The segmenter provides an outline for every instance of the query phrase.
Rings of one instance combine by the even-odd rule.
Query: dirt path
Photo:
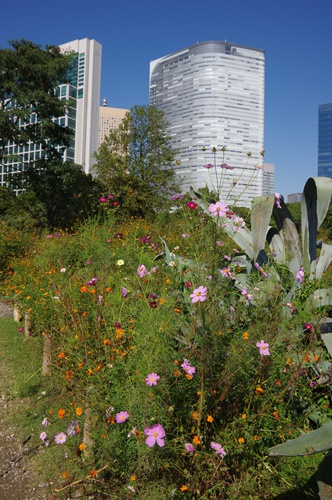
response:
[[[10,384],[11,378],[11,358],[6,359],[1,348],[2,336],[2,318],[9,318],[13,316],[13,309],[7,304],[0,302],[0,500],[48,500],[51,498],[45,490],[46,485],[39,481],[35,474],[33,463],[33,455],[32,451],[29,447],[29,435],[23,439],[18,437],[12,422],[12,416],[23,409],[23,403],[19,397],[12,396]]]

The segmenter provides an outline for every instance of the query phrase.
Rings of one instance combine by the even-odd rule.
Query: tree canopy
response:
[[[126,115],[118,129],[112,130],[101,145],[95,156],[96,162],[94,166],[94,170],[104,184],[107,190],[111,192],[120,203],[121,208],[133,215],[144,215],[164,207],[170,199],[171,194],[179,190],[179,183],[173,168],[175,153],[172,149],[163,112],[151,106],[134,106]]]
[[[58,46],[46,45],[45,50],[38,45],[22,39],[9,42],[10,48],[0,49],[0,162],[10,158],[5,148],[11,141],[22,146],[30,141],[37,144],[41,144],[46,156],[50,158],[61,154],[56,150],[56,146],[68,147],[71,134],[70,129],[59,125],[53,119],[64,115],[67,103],[57,98],[55,90],[59,84],[66,81],[68,72],[71,66],[71,56],[62,54]]]

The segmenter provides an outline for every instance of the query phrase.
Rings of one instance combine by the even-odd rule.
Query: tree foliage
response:
[[[82,170],[81,166],[67,162],[55,161],[46,163],[44,168],[35,169],[31,167],[25,174],[28,180],[28,186],[24,193],[17,197],[17,204],[32,216],[39,228],[69,228],[82,221],[96,214],[99,206],[99,199],[102,187],[99,180],[93,178],[91,174],[85,174]]]
[[[22,39],[9,42],[10,48],[0,49],[0,162],[4,160],[6,155],[5,149],[10,141],[21,145],[27,144],[29,140],[37,144],[41,144],[45,154],[48,158],[60,155],[55,146],[68,146],[71,133],[68,127],[62,127],[51,118],[63,116],[66,110],[66,102],[60,100],[55,94],[55,90],[58,85],[65,82],[68,71],[71,66],[71,56],[62,54],[58,46],[46,45],[45,50],[38,45]]]
[[[151,106],[135,106],[126,115],[119,128],[110,132],[95,155],[96,162],[94,166],[95,171],[105,186],[118,200],[122,209],[132,215],[145,215],[164,207],[168,203],[171,194],[179,190],[179,186],[173,166],[175,155],[170,143],[170,138],[167,133],[167,124],[164,120],[164,113]]]

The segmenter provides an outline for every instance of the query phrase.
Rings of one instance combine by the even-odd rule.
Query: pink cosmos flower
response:
[[[201,286],[194,290],[192,294],[190,294],[190,298],[192,299],[192,303],[195,303],[199,301],[202,302],[206,300],[207,292],[207,288],[202,286]]]
[[[137,273],[139,277],[143,277],[146,276],[147,272],[147,270],[145,266],[143,265],[139,265],[138,270],[137,268]]]
[[[228,170],[234,170],[235,167],[230,166],[226,164],[221,164],[220,167],[225,169]]]
[[[45,441],[47,438],[47,434],[44,430],[44,432],[41,432],[40,436],[39,436],[42,441]]]
[[[101,203],[107,203],[107,199],[104,197],[100,197],[99,200]]]
[[[270,355],[269,348],[269,344],[264,342],[264,340],[261,340],[261,342],[257,342],[256,345],[259,349],[260,356],[261,355],[269,356]]]
[[[55,437],[55,443],[58,444],[63,444],[65,443],[67,438],[66,439],[66,434],[63,432],[58,433]]]
[[[193,376],[196,371],[196,368],[191,365],[188,360],[189,359],[184,359],[183,365],[182,363],[181,366],[186,373],[187,374],[191,376]]]
[[[44,426],[48,426],[50,425],[50,421],[46,418],[44,418],[42,422],[43,427]]]
[[[123,423],[129,418],[129,414],[125,411],[122,411],[117,414],[116,415],[116,422],[119,424]]]
[[[157,442],[158,446],[163,447],[165,444],[164,440],[165,434],[166,434],[164,428],[160,425],[162,424],[155,424],[149,428],[144,429],[144,434],[148,436],[145,441],[150,448],[153,447]]]
[[[226,215],[229,209],[227,205],[228,204],[226,204],[219,201],[214,204],[211,204],[208,208],[208,209],[213,217],[217,216],[222,217]]]
[[[226,453],[223,447],[219,444],[215,442],[211,442],[211,448],[215,450],[215,454],[216,454],[222,457],[226,456]]]
[[[203,168],[209,169],[213,168],[216,166],[212,164],[208,164],[203,166],[205,167]]]
[[[281,209],[282,208],[281,206],[281,202],[280,204],[281,197],[280,193],[276,193],[278,192],[274,193],[275,199],[275,201],[277,208]]]
[[[311,324],[307,323],[305,323],[304,326],[305,329],[309,331],[312,331],[313,330],[313,326]]]
[[[302,283],[303,282],[304,274],[305,276],[304,270],[301,266],[297,274],[296,273],[296,277],[299,283]]]
[[[234,223],[233,230],[236,232],[243,229],[245,227],[245,223],[242,217],[236,216],[233,220],[233,225]]]
[[[156,386],[158,381],[160,378],[160,376],[159,375],[155,373],[150,373],[152,374],[149,374],[145,380],[146,380],[146,385],[150,386]]]
[[[195,450],[194,446],[190,443],[186,443],[185,446],[186,451],[189,453],[191,453],[195,451]]]
[[[197,206],[197,204],[193,201],[191,201],[186,204],[187,206],[190,210],[194,210]]]

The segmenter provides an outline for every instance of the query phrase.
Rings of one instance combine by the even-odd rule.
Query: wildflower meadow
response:
[[[319,276],[307,265],[305,254],[294,264],[295,247],[290,244],[286,234],[277,237],[277,229],[282,231],[280,211],[286,216],[287,208],[279,196],[266,197],[240,217],[235,207],[193,192],[189,195],[173,194],[175,208],[172,212],[157,214],[154,221],[121,217],[111,193],[100,198],[102,217],[91,218],[73,230],[36,235],[28,252],[10,260],[10,272],[3,272],[2,295],[10,298],[20,310],[22,319],[27,312],[30,318],[29,339],[37,337],[41,340],[40,362],[42,403],[37,407],[32,440],[42,462],[53,464],[52,487],[58,498],[72,498],[77,489],[98,498],[210,498],[291,498],[314,497],[315,484],[309,481],[323,456],[308,453],[307,457],[270,457],[268,449],[328,423],[332,416],[330,382],[321,383],[322,374],[329,373],[330,356],[320,336],[321,323],[332,307],[329,301],[315,303],[315,290],[330,289],[331,277],[326,261]],[[248,239],[250,234],[261,234],[262,225],[269,229],[276,220],[277,228],[271,237]],[[253,213],[261,210],[259,231]],[[314,260],[319,263],[321,248]],[[282,257],[282,241],[286,249]]]

